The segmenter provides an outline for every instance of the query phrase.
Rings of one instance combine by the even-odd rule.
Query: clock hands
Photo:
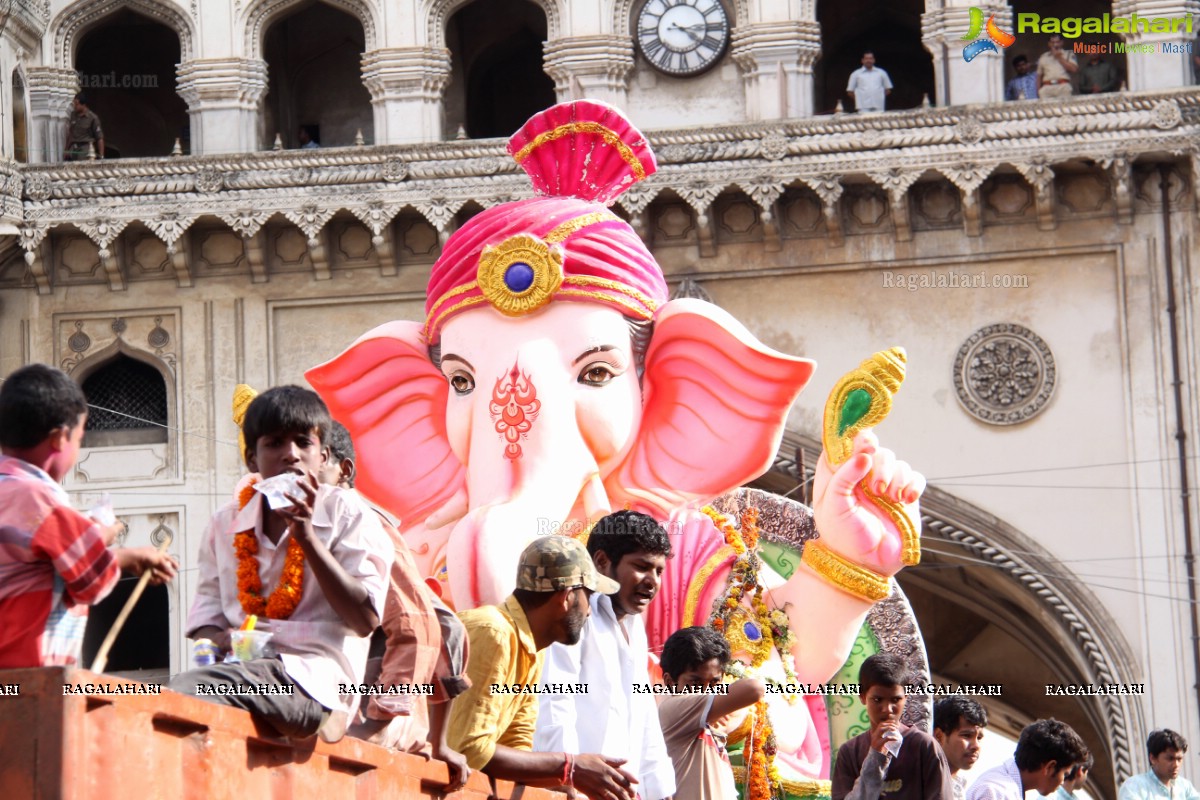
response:
[[[689,26],[681,26],[676,23],[671,23],[670,28],[676,30],[684,31],[692,40],[698,44],[703,41],[700,34],[695,31],[698,29],[705,29],[706,25],[702,23]]]

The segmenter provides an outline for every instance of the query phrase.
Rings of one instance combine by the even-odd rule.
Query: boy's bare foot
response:
[[[317,733],[322,741],[328,743],[336,743],[345,737],[349,716],[346,711],[325,711],[322,716],[322,722]]]

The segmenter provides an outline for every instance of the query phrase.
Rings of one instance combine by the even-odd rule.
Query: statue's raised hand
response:
[[[902,568],[903,541],[899,527],[886,510],[874,503],[864,490],[863,483],[875,494],[902,507],[920,531],[919,499],[925,488],[925,478],[904,461],[899,461],[891,450],[879,447],[877,438],[870,430],[859,433],[854,439],[852,456],[835,470],[831,470],[826,453],[822,453],[816,468],[814,487],[814,513],[816,528],[826,546],[847,560],[885,576],[892,576]]]

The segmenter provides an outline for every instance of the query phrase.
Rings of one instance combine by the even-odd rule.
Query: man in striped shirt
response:
[[[75,665],[80,657],[88,606],[102,600],[115,586],[122,569],[139,575],[149,569],[155,584],[173,579],[179,564],[173,558],[150,547],[108,549],[124,526],[120,523],[104,526],[72,509],[66,492],[59,483],[75,464],[82,441],[87,412],[86,399],[80,387],[62,371],[36,363],[15,371],[0,387],[0,643],[0,668]]]

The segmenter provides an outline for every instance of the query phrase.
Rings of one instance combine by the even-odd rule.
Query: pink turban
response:
[[[427,291],[425,337],[428,344],[437,344],[444,323],[462,310],[486,304],[511,317],[531,313],[553,300],[601,303],[635,319],[648,320],[668,297],[663,272],[632,227],[607,208],[625,189],[657,170],[654,157],[642,135],[615,108],[593,101],[578,101],[553,107],[534,116],[511,139],[507,150],[526,171],[541,197],[498,205],[477,215],[450,237],[432,270]]]

